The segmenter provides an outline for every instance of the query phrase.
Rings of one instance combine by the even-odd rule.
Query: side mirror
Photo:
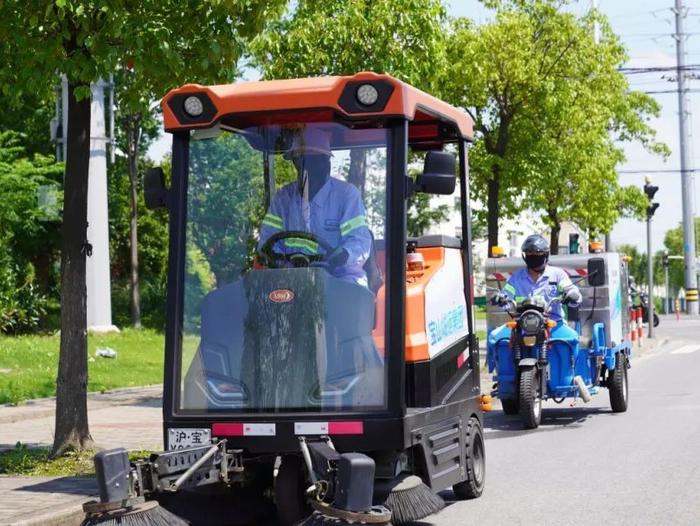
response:
[[[456,180],[456,161],[454,155],[450,153],[437,151],[429,151],[426,155],[424,165],[424,171],[416,180],[417,191],[432,194],[449,195],[455,192]]]
[[[587,278],[589,286],[596,287],[604,285],[606,281],[606,275],[605,260],[602,258],[592,258],[588,260],[587,271],[588,276]]]
[[[167,199],[168,191],[165,186],[165,178],[162,168],[157,167],[155,168],[149,168],[144,175],[144,199],[147,208],[152,209],[167,208]]]

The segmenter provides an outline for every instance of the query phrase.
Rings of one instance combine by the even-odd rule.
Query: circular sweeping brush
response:
[[[90,515],[82,522],[81,526],[187,526],[190,524],[161,506],[155,501],[148,501],[127,509],[120,509],[92,515]]]
[[[318,511],[314,511],[313,514],[306,519],[296,524],[295,526],[346,526],[362,524],[369,526],[373,523],[350,521],[337,517],[332,517]],[[392,526],[391,522],[374,523],[379,526]]]
[[[444,500],[425,485],[420,477],[413,475],[405,475],[394,480],[387,496],[383,504],[392,511],[392,521],[394,525],[401,525],[417,521],[442,510],[445,506]]]

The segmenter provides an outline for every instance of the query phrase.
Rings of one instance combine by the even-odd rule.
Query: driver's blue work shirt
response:
[[[533,280],[527,268],[522,268],[518,270],[511,275],[502,291],[517,303],[529,297],[542,296],[547,303],[560,296],[572,288],[576,288],[566,272],[560,268],[547,265],[544,271],[537,280]],[[550,312],[550,318],[557,321],[562,319],[562,311],[560,302],[552,305]]]
[[[311,233],[324,241],[334,249],[342,247],[350,254],[345,264],[329,271],[336,277],[367,286],[367,277],[363,267],[369,256],[372,242],[372,237],[367,224],[366,213],[359,190],[352,184],[330,177],[305,207],[296,182],[286,185],[273,196],[270,207],[262,223],[258,248],[262,247],[266,240],[274,234],[284,231],[302,231]],[[276,243],[273,248],[276,252],[287,254],[298,252],[309,254],[323,253],[316,243],[303,239],[288,238]]]

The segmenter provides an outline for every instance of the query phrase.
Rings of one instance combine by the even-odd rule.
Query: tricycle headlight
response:
[[[520,318],[520,325],[522,329],[525,334],[534,335],[538,334],[542,330],[544,326],[544,319],[542,315],[538,312],[534,311],[525,311]]]

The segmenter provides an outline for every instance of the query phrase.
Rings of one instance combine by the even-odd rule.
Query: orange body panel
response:
[[[415,271],[407,271],[406,281],[405,359],[406,363],[429,360],[428,343],[426,331],[425,312],[425,288],[434,275],[444,265],[445,251],[444,247],[429,247],[416,250],[423,254],[425,261],[423,270]],[[373,338],[381,356],[385,355],[385,287],[381,286],[377,294],[376,321],[373,333]]]
[[[352,76],[336,77],[332,76],[301,79],[246,82],[225,85],[203,86],[196,84],[188,84],[170,91],[162,100],[165,131],[173,132],[182,129],[200,128],[210,126],[224,115],[263,112],[297,111],[327,109],[353,119],[358,119],[380,115],[395,116],[402,115],[412,122],[434,121],[437,115],[442,120],[454,122],[463,138],[471,140],[473,136],[473,122],[466,113],[428,94],[390,76],[363,72]],[[373,81],[380,80],[392,84],[395,88],[382,112],[348,114],[339,106],[339,99],[347,83],[364,80]],[[211,122],[195,124],[181,124],[166,102],[176,94],[207,92],[217,111]],[[431,127],[425,124],[420,134],[429,136]]]

